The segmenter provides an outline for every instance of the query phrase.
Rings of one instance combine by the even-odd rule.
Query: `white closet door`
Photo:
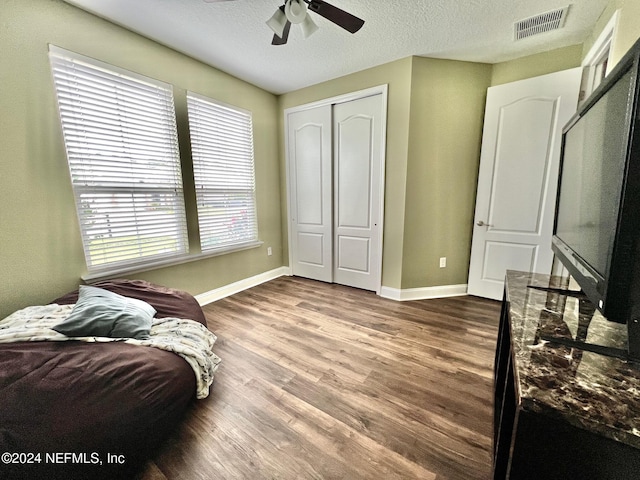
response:
[[[291,266],[293,275],[329,282],[333,281],[332,246],[332,175],[331,106],[327,105],[311,109],[290,113],[287,118],[288,127],[289,198]]]
[[[382,95],[376,95],[335,105],[333,126],[334,146],[334,282],[363,289],[377,291],[381,283],[381,228],[382,214],[381,191],[383,160],[382,141],[384,117]]]

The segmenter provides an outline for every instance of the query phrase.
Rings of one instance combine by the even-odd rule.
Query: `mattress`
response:
[[[130,478],[176,426],[196,396],[196,375],[185,359],[170,351],[119,342],[90,343],[75,341],[54,342],[38,341],[0,344],[0,478],[35,478],[64,479],[87,478]],[[156,318],[168,317],[187,318],[206,325],[206,319],[196,300],[188,293],[140,281],[116,280],[93,285],[127,296],[144,300],[157,309]],[[72,292],[51,303],[72,304],[77,300],[77,292]]]

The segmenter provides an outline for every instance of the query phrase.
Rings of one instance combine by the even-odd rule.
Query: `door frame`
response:
[[[288,116],[294,113],[323,106],[331,106],[381,94],[383,120],[381,127],[381,150],[382,156],[380,164],[380,190],[378,194],[380,213],[379,226],[381,234],[379,236],[379,258],[375,259],[377,263],[378,279],[377,283],[376,294],[380,295],[382,284],[382,262],[384,254],[384,215],[386,156],[386,143],[388,96],[388,84],[384,84],[373,87],[336,96],[284,109],[284,137],[285,165],[287,200],[286,207],[289,269],[292,270],[293,256],[291,248],[292,242],[292,234],[290,208],[292,200],[291,195],[290,163],[289,148]]]
[[[581,104],[595,89],[601,80],[596,79],[597,70],[605,59],[607,62],[604,76],[608,75],[614,66],[610,60],[612,55],[612,50],[615,44],[619,21],[620,13],[619,9],[614,12],[606,25],[582,61],[583,75],[579,103]]]

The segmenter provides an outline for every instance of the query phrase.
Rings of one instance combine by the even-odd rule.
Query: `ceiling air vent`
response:
[[[542,33],[558,29],[563,27],[565,22],[569,6],[544,13],[528,18],[522,20],[515,23],[515,40],[519,40],[525,38]]]

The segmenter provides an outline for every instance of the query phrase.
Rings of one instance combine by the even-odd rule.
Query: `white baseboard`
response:
[[[283,266],[218,288],[195,296],[199,304],[203,306],[242,291],[253,287],[282,276],[290,276],[292,273],[290,267]],[[467,295],[467,284],[460,284],[458,285],[451,285],[405,289],[398,289],[382,286],[380,293],[380,297],[398,301],[403,301],[427,299],[440,298]]]
[[[289,267],[279,267],[279,268],[256,275],[227,285],[195,296],[196,299],[201,306],[203,306],[226,297],[282,276],[286,276],[291,275],[291,271]]]
[[[400,301],[419,300],[467,295],[467,284],[460,284],[458,285],[451,285],[428,287],[405,289],[397,289],[383,286],[379,296],[389,299]]]

